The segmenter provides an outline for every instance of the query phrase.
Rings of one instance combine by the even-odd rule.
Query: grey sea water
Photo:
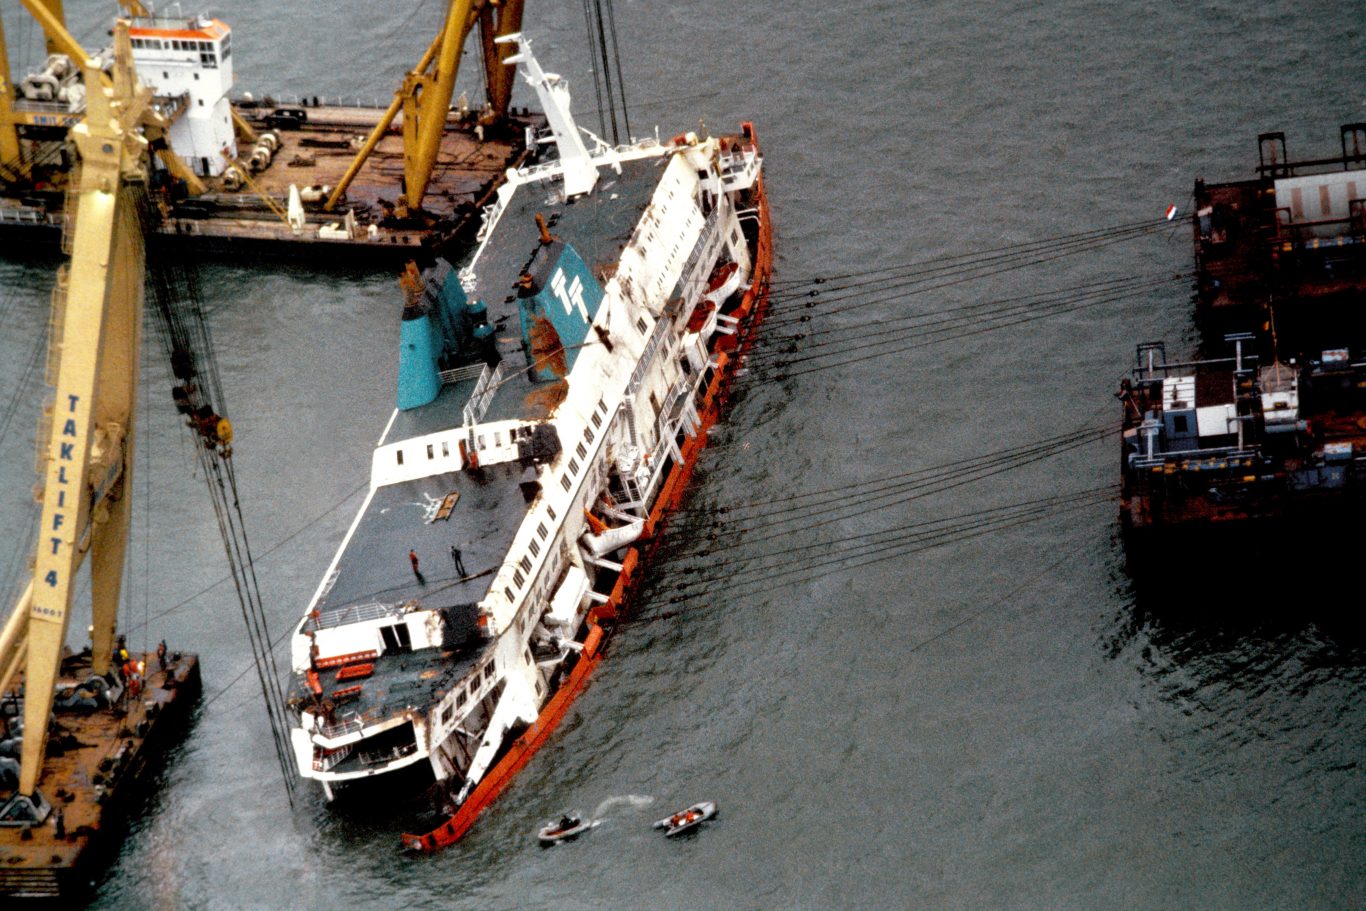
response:
[[[135,645],[161,638],[202,655],[207,694],[192,731],[96,892],[94,908],[681,908],[1340,909],[1363,906],[1366,847],[1366,656],[1350,565],[1336,578],[1295,565],[1204,565],[1198,552],[1171,554],[1171,588],[1140,600],[1125,570],[1115,503],[1085,506],[1025,525],[867,565],[829,566],[765,585],[718,585],[679,612],[664,568],[563,726],[461,844],[433,858],[401,856],[392,829],[329,813],[316,793],[286,804],[211,512],[165,390],[169,384],[149,337],[136,514],[125,625]],[[777,230],[778,282],[794,284],[1159,218],[1170,202],[1185,207],[1193,180],[1251,177],[1259,131],[1286,130],[1292,154],[1332,154],[1339,124],[1366,119],[1366,19],[1359,4],[1327,2],[930,2],[853,4],[617,0],[616,19],[635,133],[757,124]],[[1148,295],[777,381],[750,382],[699,466],[688,535],[707,534],[705,509],[863,483],[1119,419],[1111,394],[1141,340],[1164,338],[1175,353],[1194,347],[1189,284],[1176,280]],[[237,437],[237,472],[273,632],[283,632],[301,613],[352,517],[393,398],[399,300],[394,277],[243,264],[207,264],[200,274]],[[241,3],[210,8],[233,26],[239,89],[384,99],[438,25],[441,3]],[[51,265],[0,261],[0,389],[0,569],[10,583],[30,544],[33,429],[40,391],[20,381],[45,327]],[[896,316],[1114,279],[1171,277],[1191,269],[1188,233],[1175,230],[979,280],[815,317],[854,340]],[[1106,442],[878,513],[831,508],[831,522],[791,532],[811,565],[837,559],[851,536],[1117,482],[1118,457]],[[544,67],[568,76],[587,126],[596,126],[580,5],[528,3],[526,25]],[[668,843],[647,827],[663,810],[715,798],[722,814],[693,838]],[[540,850],[534,829],[567,808],[602,809],[604,823],[575,844]],[[767,545],[721,537],[708,575],[722,581]],[[67,0],[73,31],[95,44],[113,4]],[[1200,579],[1229,581],[1198,602],[1181,594]],[[17,6],[0,5],[11,40],[23,36]]]

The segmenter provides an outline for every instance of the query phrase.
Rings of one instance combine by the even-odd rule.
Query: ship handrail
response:
[[[469,402],[464,406],[463,415],[466,426],[473,426],[481,421],[500,385],[503,375],[503,362],[499,361],[492,369],[484,365]]]
[[[45,210],[30,207],[18,206],[0,206],[0,222],[6,222],[30,224],[44,224],[48,222],[48,215]]]
[[[445,370],[439,372],[439,377],[442,384],[447,385],[455,384],[470,379],[476,379],[487,369],[487,365],[478,363]]]
[[[84,114],[85,108],[83,104],[74,108],[68,103],[30,100],[26,99],[15,99],[12,104],[13,112],[32,113],[45,113],[75,116],[80,116]]]
[[[347,624],[384,618],[399,612],[400,604],[373,601],[363,604],[346,606],[322,612],[315,617],[310,617],[304,628],[305,632],[331,628]]]
[[[1141,379],[1150,372],[1155,372],[1159,370],[1166,372],[1173,370],[1215,366],[1226,364],[1236,364],[1239,359],[1235,357],[1227,357],[1193,361],[1156,363],[1150,367],[1145,364],[1135,367],[1132,372],[1135,377]],[[1244,353],[1241,359],[1244,364],[1259,361],[1259,355],[1252,353]]]
[[[1147,468],[1161,466],[1173,461],[1188,460],[1195,458],[1201,459],[1246,457],[1260,458],[1260,448],[1218,447],[1214,448],[1171,451],[1155,454],[1151,457],[1141,456],[1132,460],[1131,466],[1137,468]]]

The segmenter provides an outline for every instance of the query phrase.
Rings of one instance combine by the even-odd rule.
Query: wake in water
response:
[[[607,798],[598,805],[590,816],[594,819],[601,821],[607,811],[620,806],[626,806],[637,808],[648,806],[654,802],[654,797],[646,795],[620,795]]]

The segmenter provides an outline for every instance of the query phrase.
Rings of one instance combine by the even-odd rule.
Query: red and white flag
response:
[[[1169,221],[1173,219],[1177,214],[1179,208],[1174,204],[1170,204],[1165,211],[1165,219]]]

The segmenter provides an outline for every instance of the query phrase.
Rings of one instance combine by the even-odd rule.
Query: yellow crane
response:
[[[84,121],[70,130],[80,161],[69,270],[60,274],[54,301],[54,333],[51,356],[57,359],[55,394],[48,413],[51,433],[39,443],[42,462],[41,521],[32,579],[0,634],[0,692],[22,664],[25,674],[25,731],[18,793],[35,802],[62,649],[66,638],[76,573],[89,555],[92,609],[92,671],[97,674],[108,672],[114,639],[130,511],[129,496],[143,303],[144,239],[129,183],[146,183],[148,172],[146,126],[158,119],[150,108],[151,92],[136,81],[127,22],[120,19],[114,31],[115,61],[108,87],[101,82],[98,70],[84,57],[86,85],[90,87]]]
[[[387,110],[370,134],[359,153],[326,202],[325,209],[331,211],[402,110],[404,146],[404,194],[399,206],[399,217],[421,207],[438,155],[466,38],[475,26],[479,28],[489,107],[488,123],[500,122],[507,116],[513,84],[513,69],[503,63],[516,49],[495,39],[521,31],[524,0],[449,0],[445,24],[415,68],[406,75]]]

